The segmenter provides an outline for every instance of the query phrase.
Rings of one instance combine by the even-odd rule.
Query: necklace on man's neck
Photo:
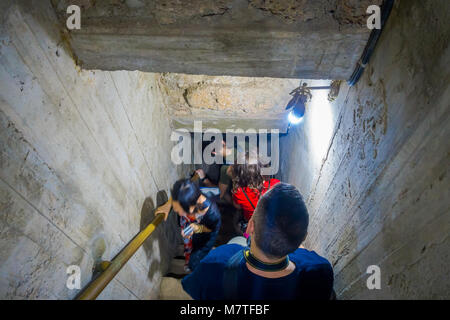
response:
[[[256,269],[267,272],[274,272],[281,271],[287,268],[289,264],[289,260],[288,256],[280,262],[276,263],[270,263],[264,262],[258,259],[252,254],[251,254],[250,250],[245,250],[244,252],[244,256],[247,263]]]

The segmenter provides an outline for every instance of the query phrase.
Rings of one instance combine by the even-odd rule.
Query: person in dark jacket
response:
[[[200,300],[235,300],[294,300],[298,299],[315,300],[329,300],[333,295],[333,283],[334,277],[332,267],[328,260],[320,256],[316,252],[307,250],[300,245],[306,237],[309,221],[309,217],[305,203],[300,193],[294,186],[283,183],[278,183],[260,198],[254,213],[249,222],[247,232],[250,236],[250,246],[247,241],[240,244],[236,242],[220,246],[210,252],[200,263],[192,273],[183,278],[182,283],[183,288],[193,299]]]
[[[178,215],[181,228],[181,234],[184,240],[185,270],[189,272],[194,270],[199,263],[210,251],[213,247],[217,238],[221,223],[221,217],[220,212],[215,202],[203,195],[200,190],[197,184],[187,179],[177,181],[174,185],[172,191],[172,198],[171,205],[173,209]],[[167,215],[171,207],[167,206],[161,210]]]

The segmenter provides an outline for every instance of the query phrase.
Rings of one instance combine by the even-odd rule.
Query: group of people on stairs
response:
[[[261,167],[255,154],[246,152],[244,161],[238,161],[234,164],[221,165],[218,183],[206,175],[202,169],[195,171],[200,179],[198,183],[187,179],[177,181],[172,188],[170,201],[157,209],[155,213],[165,213],[165,220],[172,208],[177,214],[184,243],[185,270],[188,274],[182,280],[183,289],[194,299],[253,299],[257,300],[276,299],[331,299],[333,295],[333,270],[330,263],[315,252],[306,249],[301,245],[306,238],[309,220],[307,208],[299,191],[293,186],[273,178],[261,175]],[[227,244],[215,247],[221,224],[221,213],[217,203],[229,202],[237,209],[235,214],[239,215],[243,235],[232,239]],[[221,154],[225,157],[228,150],[225,145]],[[211,188],[217,188],[217,193],[211,192]]]

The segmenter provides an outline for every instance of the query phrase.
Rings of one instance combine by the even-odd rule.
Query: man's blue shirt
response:
[[[280,278],[272,279],[259,276],[249,271],[244,260],[240,264],[238,268],[238,283],[236,300],[282,300],[305,299],[321,299],[328,300],[331,296],[333,285],[333,271],[329,262],[315,252],[304,249],[298,249],[289,255],[289,259],[297,266],[291,274]],[[191,297],[197,300],[219,300],[224,299],[224,272],[230,258],[245,247],[235,244],[218,246],[213,250],[202,260],[193,273],[186,276],[182,281],[183,288]]]

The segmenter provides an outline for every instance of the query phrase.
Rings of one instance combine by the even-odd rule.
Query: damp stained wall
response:
[[[449,180],[450,140],[449,114],[450,110],[450,59],[449,38],[450,2],[443,0],[432,1],[403,0],[396,1],[394,9],[363,77],[354,88],[342,85],[338,99],[331,104],[319,92],[307,110],[304,123],[290,130],[289,134],[281,139],[281,178],[297,186],[306,200],[310,215],[310,227],[305,246],[327,257],[334,266],[336,291],[340,299],[450,299],[450,184]],[[366,283],[369,276],[366,271],[371,264],[381,267],[381,290],[368,290]]]

